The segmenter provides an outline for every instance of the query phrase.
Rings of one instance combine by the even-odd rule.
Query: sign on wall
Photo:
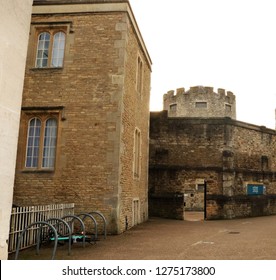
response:
[[[247,184],[247,195],[264,195],[265,193],[265,186],[262,184]]]

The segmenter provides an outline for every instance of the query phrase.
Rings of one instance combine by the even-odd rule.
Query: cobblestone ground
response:
[[[195,214],[187,215],[185,221],[155,218],[151,218],[146,222],[135,227],[120,235],[114,236],[108,236],[105,240],[101,235],[99,241],[95,244],[86,243],[85,249],[80,243],[73,244],[70,257],[68,254],[68,245],[58,246],[56,259],[65,260],[133,260],[245,260],[276,260],[276,216],[271,216],[231,220],[203,221],[201,216]],[[51,259],[52,247],[46,247],[43,246],[37,256],[34,248],[20,252],[19,259]],[[14,254],[10,254],[10,259],[14,258]]]

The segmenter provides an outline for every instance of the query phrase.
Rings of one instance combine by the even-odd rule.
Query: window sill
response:
[[[20,172],[25,173],[35,173],[48,174],[46,173],[50,174],[54,173],[55,170],[53,169],[25,169]]]
[[[64,69],[63,67],[40,67],[42,68],[37,67],[34,67],[30,68],[30,71],[50,71],[48,70],[56,71],[60,71]]]

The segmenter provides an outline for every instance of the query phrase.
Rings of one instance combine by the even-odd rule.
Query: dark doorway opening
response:
[[[198,179],[196,182],[195,187],[190,189],[186,189],[184,193],[184,220],[189,221],[201,221],[206,220],[207,215],[206,211],[207,207],[206,199],[207,189],[207,184],[206,180],[202,179]]]

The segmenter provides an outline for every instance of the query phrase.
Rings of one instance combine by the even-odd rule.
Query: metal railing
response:
[[[20,207],[16,207],[12,209],[10,224],[9,243],[8,249],[9,253],[15,252],[19,237],[25,228],[32,224],[34,225],[27,230],[24,235],[20,243],[20,250],[33,246],[37,243],[37,231],[42,227],[39,225],[33,224],[40,221],[46,221],[50,219],[57,218],[61,218],[67,215],[74,215],[74,203],[69,204],[60,204],[50,205],[34,206]]]

